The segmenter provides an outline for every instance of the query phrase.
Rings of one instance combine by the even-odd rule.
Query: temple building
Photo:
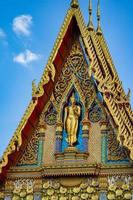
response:
[[[125,93],[114,65],[106,43],[104,37],[100,23],[100,5],[98,0],[97,15],[97,29],[94,28],[92,18],[92,4],[91,0],[89,2],[89,22],[86,26],[79,5],[78,0],[72,0],[64,21],[47,64],[45,68],[38,86],[32,83],[32,98],[24,115],[0,161],[0,200],[101,200],[129,200],[133,199],[133,114],[130,103],[130,93],[126,94]]]

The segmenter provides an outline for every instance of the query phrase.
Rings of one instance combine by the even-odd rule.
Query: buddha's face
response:
[[[76,103],[74,96],[73,95],[70,99],[70,101],[72,105]]]

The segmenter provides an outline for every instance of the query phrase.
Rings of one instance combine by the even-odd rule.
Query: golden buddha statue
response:
[[[74,92],[70,98],[70,101],[71,105],[66,107],[65,110],[64,125],[64,129],[66,130],[67,134],[67,140],[68,144],[72,147],[77,141],[77,135],[79,120],[80,115],[81,111],[81,110],[80,106],[76,105],[76,100],[74,94]]]

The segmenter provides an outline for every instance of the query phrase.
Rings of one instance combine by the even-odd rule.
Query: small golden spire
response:
[[[88,28],[89,30],[93,30],[94,29],[92,19],[92,0],[89,0],[89,19]]]
[[[71,7],[74,8],[78,8],[79,5],[78,0],[72,0],[71,3]]]
[[[97,32],[98,34],[102,34],[102,32],[100,22],[100,17],[101,19],[100,12],[100,0],[98,0],[97,11],[97,19],[98,23]]]
[[[127,96],[128,101],[130,101],[131,95],[131,91],[128,87],[128,91]]]

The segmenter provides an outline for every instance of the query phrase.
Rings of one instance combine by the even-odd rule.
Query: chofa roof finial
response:
[[[93,26],[92,17],[92,0],[89,0],[89,19],[88,28],[89,30],[93,30]]]
[[[78,0],[71,0],[71,7],[73,8],[77,8],[79,5]]]
[[[98,34],[102,34],[102,32],[100,22],[101,17],[100,12],[100,0],[98,0],[97,11],[97,22],[98,20],[97,32]]]

